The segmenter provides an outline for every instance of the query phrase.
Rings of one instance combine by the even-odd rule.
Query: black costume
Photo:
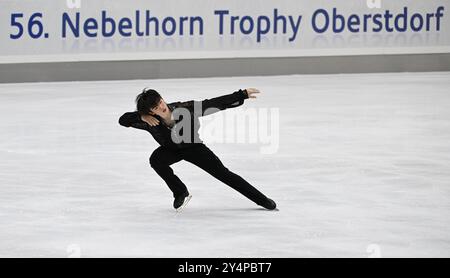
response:
[[[171,165],[181,160],[185,160],[199,167],[221,181],[239,192],[257,204],[270,209],[274,209],[276,204],[238,175],[230,171],[224,166],[220,160],[200,139],[198,134],[199,126],[199,117],[211,114],[220,110],[237,107],[243,104],[248,97],[246,90],[240,90],[231,94],[201,101],[174,102],[167,105],[174,115],[178,108],[184,108],[184,113],[180,113],[179,118],[175,120],[175,125],[170,129],[158,115],[153,116],[159,120],[159,124],[155,126],[151,126],[142,120],[138,112],[128,112],[121,116],[119,120],[120,125],[127,127],[132,127],[148,131],[161,146],[156,149],[150,157],[149,161],[151,166],[166,183],[172,192],[175,198],[179,196],[187,196],[188,191],[185,185],[174,173],[170,165]],[[190,131],[182,130],[187,126],[177,125],[186,115],[190,117]],[[189,132],[189,139],[182,142],[178,141],[174,142],[175,135],[183,136],[185,132]]]

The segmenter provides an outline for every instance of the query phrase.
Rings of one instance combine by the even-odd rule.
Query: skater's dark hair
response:
[[[142,92],[136,97],[136,101],[137,111],[138,111],[140,115],[144,115],[148,114],[151,110],[152,108],[156,107],[161,99],[161,97],[159,93],[155,90],[147,88],[144,88]]]

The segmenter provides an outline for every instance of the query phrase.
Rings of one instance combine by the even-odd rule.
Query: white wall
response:
[[[450,0],[398,0],[394,1],[382,0],[309,0],[279,0],[275,1],[261,0],[223,0],[219,1],[203,0],[126,0],[80,0],[40,0],[28,1],[0,1],[0,64],[46,62],[154,60],[266,57],[295,57],[394,54],[450,53]],[[347,23],[353,13],[353,21],[357,16],[361,22],[341,32],[334,32],[330,29],[322,33],[313,29],[313,14],[321,8],[331,14],[334,7]],[[385,23],[379,32],[372,30],[378,26],[372,19],[378,13],[383,15],[388,9],[393,16],[390,23],[395,23],[395,17],[399,16],[397,23],[403,28],[403,13],[406,6],[407,12],[407,31],[394,30],[390,33]],[[129,24],[131,28],[123,28],[122,33],[116,32],[113,36],[101,35],[102,11],[118,25],[120,20],[126,17],[121,24]],[[79,37],[75,37],[68,26],[69,19],[74,22],[78,12],[80,19],[80,26],[91,17],[87,26],[94,26],[96,20],[99,27],[89,29],[87,33],[81,31]],[[153,26],[150,24],[150,34],[139,36],[139,32],[144,30],[146,10],[159,20],[159,34],[155,36]],[[184,17],[199,17],[203,23],[203,34],[199,33],[200,27],[199,20],[194,21],[193,35],[189,34],[189,23],[185,22],[182,35],[179,20]],[[15,19],[24,26],[24,34],[15,40],[9,37],[19,33],[19,28],[10,24],[14,14],[24,14]],[[282,21],[278,20],[278,33],[274,32],[274,11],[286,18],[286,33],[282,33]],[[230,34],[230,16],[248,17],[243,23],[241,32],[239,21],[235,22],[235,34]],[[220,34],[219,16],[213,12],[226,9],[230,13],[224,17],[223,34]],[[325,24],[323,14],[319,13],[315,22],[320,29]],[[173,18],[176,23],[175,32],[170,35],[171,21],[168,17]],[[30,31],[27,26],[33,14],[35,21]],[[163,34],[162,24],[165,19],[166,23],[168,34]],[[33,34],[43,33],[37,38],[30,38],[29,31]],[[107,21],[106,32],[111,30],[111,21]],[[253,21],[255,27],[250,31],[250,17]],[[136,11],[140,14],[140,20],[136,21]],[[43,25],[43,32],[39,30],[39,21]],[[364,20],[366,16],[367,30],[364,30]],[[410,18],[417,13],[412,24]],[[423,20],[422,28],[419,27],[421,19]],[[136,22],[141,23],[138,31]],[[64,26],[67,32],[63,35]],[[42,13],[42,17],[35,14]],[[249,34],[243,34],[248,30]]]

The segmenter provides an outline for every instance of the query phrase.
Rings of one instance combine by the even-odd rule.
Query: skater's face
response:
[[[161,98],[156,106],[151,109],[151,113],[155,115],[157,115],[164,118],[170,115],[170,110],[167,105],[165,101]]]

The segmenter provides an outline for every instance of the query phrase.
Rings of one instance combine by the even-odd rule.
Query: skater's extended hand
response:
[[[142,114],[141,119],[146,122],[151,126],[157,126],[159,124],[159,120],[154,117],[150,115],[143,115]]]
[[[258,89],[254,88],[248,88],[246,89],[248,97],[251,98],[256,98],[255,94],[259,94],[261,92]]]

